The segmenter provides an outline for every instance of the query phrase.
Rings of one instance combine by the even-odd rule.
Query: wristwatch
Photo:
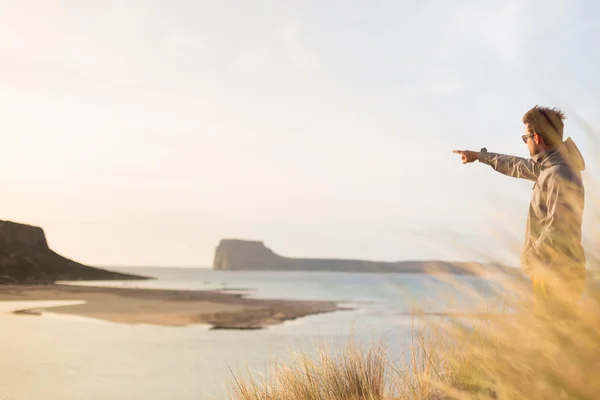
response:
[[[487,148],[483,147],[485,148],[481,148],[479,154],[478,161],[482,161],[480,160],[488,153]]]

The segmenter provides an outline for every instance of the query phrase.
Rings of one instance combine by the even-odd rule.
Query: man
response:
[[[493,153],[489,153],[485,148],[480,151],[455,150],[454,153],[460,154],[464,164],[476,161],[486,164],[502,174],[535,182],[529,209],[525,244],[521,258],[522,269],[532,280],[536,307],[553,307],[560,305],[574,306],[580,299],[585,289],[585,256],[581,241],[581,228],[584,203],[584,190],[581,173],[585,167],[584,161],[576,145],[570,138],[563,142],[564,114],[559,109],[536,106],[522,116],[525,127],[522,138],[529,150],[531,159]]]

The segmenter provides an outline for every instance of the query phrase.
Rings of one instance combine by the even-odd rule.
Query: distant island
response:
[[[408,261],[386,262],[344,259],[328,259],[290,258],[279,255],[265,246],[263,242],[234,239],[224,239],[217,245],[212,269],[219,270],[255,270],[278,271],[319,271],[342,272],[393,273],[451,274],[470,275],[478,275],[493,270],[501,270],[508,267],[492,266],[485,267],[479,263],[457,263],[437,260],[425,261]]]
[[[29,284],[52,283],[58,281],[93,280],[127,280],[148,279],[144,277],[110,271],[83,265],[68,259],[56,253],[49,248],[43,228],[13,222],[0,220],[0,284]]]

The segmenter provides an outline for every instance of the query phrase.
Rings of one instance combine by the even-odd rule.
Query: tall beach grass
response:
[[[483,318],[468,319],[449,317],[414,325],[407,355],[396,361],[387,355],[384,341],[362,346],[350,340],[347,347],[339,351],[319,350],[317,357],[297,352],[287,364],[277,366],[266,376],[259,379],[255,377],[246,380],[236,377],[231,389],[231,398],[237,400],[336,400],[363,399],[367,400],[470,399],[568,399],[592,400],[600,398],[600,298],[591,292],[581,307],[574,309],[568,303],[556,302],[551,310],[516,305],[509,310],[497,313],[486,313]],[[510,292],[528,298],[527,290],[518,283]],[[424,317],[415,316],[415,321]]]

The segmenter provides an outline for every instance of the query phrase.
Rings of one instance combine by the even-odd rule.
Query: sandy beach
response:
[[[282,300],[264,300],[244,297],[243,295],[214,291],[159,290],[147,289],[134,289],[55,285],[41,285],[39,286],[0,286],[0,301],[72,300],[83,300],[85,304],[38,309],[18,310],[17,314],[39,315],[44,312],[49,312],[81,316],[125,324],[148,324],[168,326],[185,326],[195,324],[209,324],[214,329],[259,329],[309,315],[340,310],[335,303]]]

